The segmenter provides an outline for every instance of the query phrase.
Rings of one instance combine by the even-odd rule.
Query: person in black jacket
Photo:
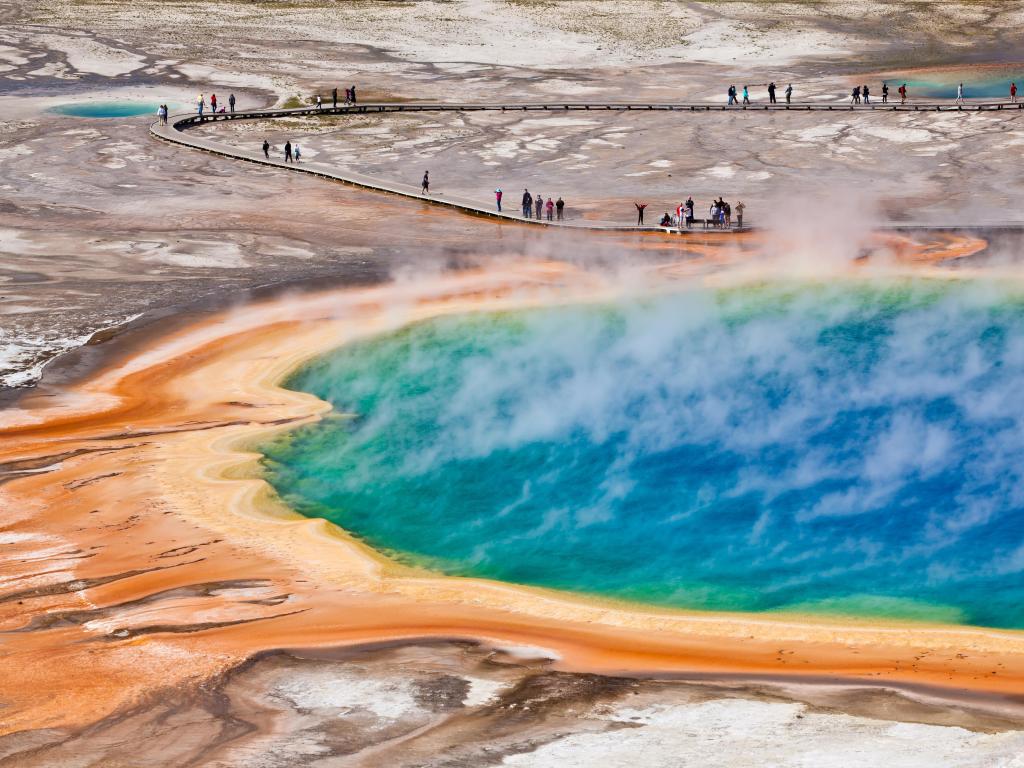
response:
[[[774,82],[770,82],[768,86],[768,92],[771,105],[776,103],[776,86]]]
[[[532,213],[533,205],[533,197],[528,189],[524,189],[521,203],[523,216],[525,218],[530,218]]]
[[[268,140],[264,140],[262,147],[265,157],[269,160],[269,151],[271,146]]]
[[[556,212],[556,217],[558,221],[563,221],[563,213],[565,204],[563,198],[559,197],[555,204]]]

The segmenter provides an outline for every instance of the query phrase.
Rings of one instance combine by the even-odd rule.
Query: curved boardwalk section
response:
[[[171,116],[166,125],[159,121],[149,128],[153,135],[163,140],[219,155],[308,174],[385,193],[394,194],[460,210],[465,213],[538,226],[553,226],[606,231],[673,231],[725,234],[741,231],[737,229],[705,229],[679,230],[657,226],[637,226],[597,225],[579,221],[557,222],[522,217],[516,212],[500,212],[471,201],[443,194],[423,195],[416,188],[349,171],[338,170],[317,162],[291,163],[265,157],[260,150],[249,151],[186,133],[189,128],[223,121],[268,119],[303,116],[316,117],[352,114],[372,114],[409,112],[526,111],[553,112],[578,111],[670,111],[690,113],[729,112],[895,112],[1018,111],[1024,109],[1024,103],[994,102],[975,102],[960,104],[954,102],[900,103],[896,102],[859,105],[805,103],[733,105],[698,103],[616,103],[558,102],[530,104],[521,103],[465,104],[437,103],[372,103],[331,107],[276,108],[228,113],[182,114]],[[916,228],[904,224],[901,228]]]

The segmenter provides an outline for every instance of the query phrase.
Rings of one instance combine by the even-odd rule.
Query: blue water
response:
[[[888,79],[891,99],[898,99],[897,89],[906,82],[910,99],[919,98],[956,99],[958,86],[962,81],[965,91],[965,98],[976,99],[1008,100],[1011,81],[1017,83],[1019,96],[1024,89],[1024,71],[1012,70],[970,69],[972,70],[953,70],[923,74],[919,72],[904,78]],[[880,88],[876,89],[872,85],[876,98],[880,98]]]
[[[109,101],[105,102],[76,102],[54,107],[52,111],[64,115],[91,118],[119,118],[146,115],[151,116],[155,119],[160,103],[126,101]]]
[[[954,281],[844,285],[765,285],[729,290],[697,290],[647,302],[441,319],[338,350],[302,370],[288,384],[331,401],[340,415],[287,435],[266,448],[267,477],[296,510],[330,519],[392,556],[452,574],[476,575],[655,604],[713,610],[822,612],[1021,628],[1024,616],[1024,297],[991,285]]]

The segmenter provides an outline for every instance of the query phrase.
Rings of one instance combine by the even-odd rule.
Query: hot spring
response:
[[[452,575],[470,575],[663,606],[726,611],[820,613],[1024,628],[1024,291],[966,280],[803,283],[689,290],[646,300],[439,319],[339,349],[298,372],[287,384],[332,402],[338,415],[290,434],[265,447],[267,476],[285,500],[301,513],[328,518],[392,557]]]
[[[120,100],[98,102],[88,101],[74,102],[53,107],[51,111],[68,116],[92,118],[121,118],[147,115],[156,118],[156,114],[160,104],[155,102],[146,102]],[[171,112],[175,111],[175,106],[171,105]]]

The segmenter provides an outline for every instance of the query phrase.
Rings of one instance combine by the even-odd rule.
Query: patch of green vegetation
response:
[[[305,106],[307,102],[304,102],[299,94],[290,97],[283,103],[282,108],[297,108]]]

